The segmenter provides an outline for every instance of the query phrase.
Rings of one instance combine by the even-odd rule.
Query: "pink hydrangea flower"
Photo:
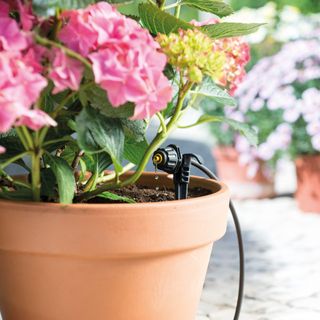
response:
[[[44,71],[43,62],[43,60],[49,56],[49,50],[46,48],[42,46],[33,43],[29,37],[28,40],[30,43],[27,49],[24,51],[23,58],[24,63],[33,69],[34,72],[41,73]]]
[[[33,130],[37,131],[43,127],[50,126],[56,126],[57,124],[48,114],[43,111],[38,109],[30,110],[26,109],[25,112],[19,119],[16,123],[17,126],[26,126]]]
[[[38,73],[34,72],[33,68],[25,64],[20,53],[0,52],[0,132],[5,132],[15,125],[17,120],[19,120],[31,108],[32,104],[36,102],[39,97],[41,92],[47,84],[47,80],[43,76]]]
[[[98,35],[97,33],[88,22],[88,12],[85,10],[79,9],[81,10],[73,10],[65,11],[61,16],[66,19],[67,23],[61,30],[58,36],[61,41],[67,46],[71,49],[83,55],[83,56],[87,56],[89,52],[94,48]]]
[[[8,18],[10,10],[9,4],[7,2],[1,1],[0,2],[0,17],[1,19],[3,17]]]
[[[136,106],[134,117],[135,119],[152,116],[156,112],[165,108],[172,97],[172,90],[169,82],[163,73],[167,60],[166,56],[158,51],[159,45],[146,30],[141,27],[137,22],[122,15],[108,3],[100,2],[85,9],[68,11],[62,15],[68,20],[59,35],[59,39],[65,43],[68,47],[88,57],[92,63],[95,80],[107,93],[111,104],[115,107],[122,105],[127,102],[133,102]]]
[[[84,68],[83,64],[80,62],[65,55],[61,50],[58,49],[53,51],[54,58],[51,71],[48,76],[53,80],[55,86],[53,90],[53,94],[63,91],[68,88],[75,91],[78,90],[82,79]]]
[[[33,27],[36,21],[36,17],[33,14],[32,9],[32,5],[31,1],[28,2],[23,4],[21,0],[15,0],[18,10],[20,18],[20,22],[23,30],[28,31],[30,31]]]
[[[16,21],[8,17],[0,17],[0,51],[19,51],[27,48],[27,40],[20,30],[18,25]]]
[[[37,19],[36,18],[33,14],[32,9],[32,2],[30,1],[13,0],[9,0],[7,1],[0,1],[0,17],[9,17],[9,12],[12,11],[17,11],[19,14],[21,28],[25,31],[30,31],[33,27]]]
[[[168,80],[163,74],[159,74],[159,75],[152,83],[156,85],[150,85],[150,87],[147,87],[145,91],[145,96],[141,99],[136,101],[135,113],[132,119],[142,119],[149,118],[155,113],[162,110],[172,98],[172,88],[168,84]]]

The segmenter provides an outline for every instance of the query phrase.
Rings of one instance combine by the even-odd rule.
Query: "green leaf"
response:
[[[247,35],[256,32],[259,28],[261,26],[265,24],[261,23],[251,23],[247,24],[241,23],[233,23],[224,22],[220,23],[204,26],[200,28],[201,30],[207,34],[212,38],[217,39],[222,38],[235,37]]]
[[[193,93],[198,95],[197,101],[196,102],[200,104],[204,102],[207,104],[207,103],[214,102],[220,103],[229,106],[235,106],[237,105],[237,101],[232,97],[229,94],[226,90],[222,89],[217,85],[215,83],[212,79],[208,77],[205,80],[202,84],[200,88],[196,91]]]
[[[51,168],[45,168],[41,170],[41,196],[46,198],[46,200],[53,200],[57,197],[56,182],[56,178]]]
[[[18,190],[12,191],[2,190],[2,192],[0,188],[0,198],[3,199],[15,201],[32,201],[33,199],[33,195],[32,190],[27,188],[21,187],[20,187],[16,189]]]
[[[124,130],[126,137],[130,137],[130,138],[135,140],[138,142],[143,141],[145,138],[146,126],[146,122],[142,120],[134,120],[125,119],[121,120]]]
[[[151,33],[156,34],[160,33],[165,34],[169,34],[173,32],[177,32],[180,29],[192,29],[195,27],[190,24],[182,20],[178,19],[170,14],[163,11],[156,6],[151,4],[143,3],[139,5],[139,13],[141,20],[143,24]]]
[[[247,138],[250,144],[254,146],[257,146],[258,142],[258,136],[256,130],[255,130],[245,123],[239,122],[225,117],[206,115],[202,115],[198,120],[195,125],[191,125],[193,126],[205,123],[214,122],[222,122],[226,123],[232,128],[237,131],[238,131]]]
[[[144,155],[149,145],[145,139],[139,142],[133,139],[127,138],[125,142],[124,154],[124,158],[132,163],[137,165],[141,162]]]
[[[70,204],[73,200],[76,187],[75,179],[71,168],[65,160],[59,157],[54,156],[47,154],[45,158],[47,163],[54,174],[58,185],[59,199],[60,203],[66,204]]]
[[[45,15],[54,14],[54,9],[56,8],[67,9],[75,9],[84,8],[91,4],[99,2],[101,0],[33,0],[33,11],[39,15]],[[129,3],[133,1],[128,0],[108,0],[107,2],[114,4]]]
[[[92,173],[96,173],[99,175],[109,167],[112,163],[111,157],[105,152],[101,152],[103,153],[91,154],[86,154],[83,158],[83,160],[88,171]]]
[[[109,154],[117,172],[122,170],[121,162],[123,154],[124,140],[124,133],[122,125],[119,119],[112,119],[108,118],[94,109],[86,106],[76,118],[78,143],[81,149],[89,153],[98,153],[105,152]]]
[[[82,102],[86,105],[88,101],[92,107],[99,110],[106,116],[112,118],[128,118],[134,115],[134,107],[135,107],[133,103],[127,103],[122,106],[116,108],[112,106],[108,99],[106,91],[96,85],[86,88],[85,92],[87,101],[85,102],[84,94],[82,91]]]
[[[229,15],[233,13],[234,12],[231,6],[227,4],[220,0],[221,1],[213,0],[182,0],[182,2],[181,3],[198,9],[202,11],[208,12],[216,15],[220,17],[224,17]]]
[[[100,198],[102,198],[117,202],[123,202],[132,204],[137,202],[132,199],[127,197],[121,196],[118,195],[110,192],[105,192],[97,196]]]
[[[0,134],[0,145],[6,148],[6,152],[2,154],[0,154],[0,164],[5,162],[11,158],[18,155],[23,153],[25,150],[21,142],[14,129],[13,129],[6,133]],[[20,159],[14,162],[14,163],[28,170],[30,169],[26,166],[26,165],[22,159]]]

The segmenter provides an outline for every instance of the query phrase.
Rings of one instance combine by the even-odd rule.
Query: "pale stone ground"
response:
[[[246,320],[320,320],[320,214],[303,214],[299,212],[293,199],[287,198],[280,198],[273,200],[236,202],[243,230],[246,254],[246,278],[245,299],[241,319]],[[199,309],[197,320],[232,320],[237,291],[238,273],[238,256],[234,228],[230,219],[228,231],[225,237],[216,244],[214,250],[208,272],[206,282]]]

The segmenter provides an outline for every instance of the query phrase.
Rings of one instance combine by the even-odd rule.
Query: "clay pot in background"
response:
[[[303,156],[299,157],[296,161],[296,167],[298,184],[297,191],[295,196],[298,203],[299,208],[303,211],[308,212],[315,212],[320,213],[320,155],[315,156],[309,155],[311,156]]]
[[[139,204],[84,204],[62,205],[58,204],[0,201],[0,312],[5,320],[194,320],[202,289],[213,243],[224,235],[226,230],[229,199],[229,191],[224,184],[201,178],[191,178],[191,185],[204,187],[212,191],[211,195],[186,200]],[[163,186],[170,189],[173,184],[167,175],[161,173],[156,181],[154,173],[145,173],[139,183],[149,187]]]
[[[260,199],[273,197],[275,194],[275,188],[274,177],[268,177],[263,171],[263,163],[254,178],[249,178],[248,175],[246,166],[241,166],[238,161],[238,153],[235,148],[218,146],[213,151],[213,155],[216,161],[218,174],[220,179],[229,186],[232,198],[237,199]]]

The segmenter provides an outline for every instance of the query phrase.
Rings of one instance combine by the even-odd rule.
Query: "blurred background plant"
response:
[[[251,148],[240,135],[236,133],[226,124],[210,123],[209,128],[215,143],[215,155],[218,165],[218,171],[222,160],[231,162],[231,158],[235,161],[234,180],[238,179],[235,172],[240,172],[244,181],[242,171],[245,170],[247,178],[246,184],[261,178],[261,174],[270,180],[276,172],[278,164],[283,170],[283,162],[287,168],[292,165],[288,162],[306,155],[319,156],[320,146],[320,58],[320,1],[316,0],[302,1],[279,0],[274,2],[262,0],[234,0],[230,1],[235,9],[242,8],[231,16],[223,20],[230,22],[237,21],[257,21],[266,23],[259,31],[252,35],[245,37],[251,48],[251,60],[247,66],[248,75],[235,93],[238,103],[238,107],[223,109],[221,104],[202,105],[204,110],[214,116],[226,116],[247,123],[257,129],[259,138],[259,148]],[[209,15],[205,14],[199,18],[207,19]],[[226,174],[220,170],[220,176]],[[226,169],[231,172],[230,166]]]

